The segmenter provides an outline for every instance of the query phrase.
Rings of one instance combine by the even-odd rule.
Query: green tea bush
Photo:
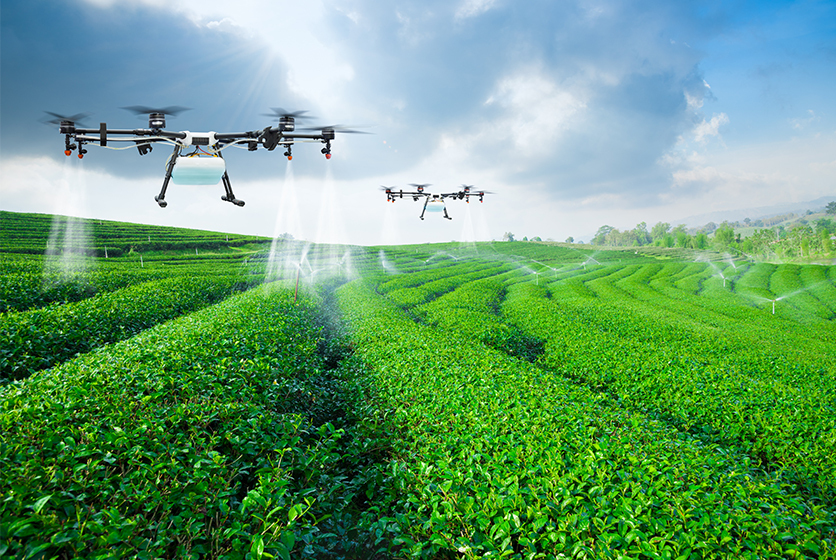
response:
[[[0,314],[0,381],[25,378],[36,371],[50,367],[79,353],[86,352],[103,344],[127,338],[144,329],[187,312],[195,310],[218,301],[230,295],[238,277],[220,276],[216,277],[178,277],[142,283],[66,305],[54,305],[30,311]]]
[[[551,300],[525,286],[510,291],[503,309],[506,320],[531,335],[546,340],[546,349],[538,364],[561,375],[583,381],[598,390],[607,391],[630,409],[650,413],[709,441],[739,448],[766,468],[783,470],[807,495],[820,496],[829,503],[836,501],[836,407],[831,397],[836,389],[836,357],[831,351],[834,336],[823,329],[819,341],[810,336],[811,325],[793,325],[784,319],[772,326],[751,327],[745,322],[699,307],[704,297],[687,294],[684,300],[670,300],[648,291],[641,302],[630,295],[639,289],[623,278],[617,282],[622,288],[607,286],[604,278],[590,282],[598,297],[567,297],[553,284]],[[737,313],[747,313],[748,324],[758,324],[758,315],[772,318],[758,310],[736,306]]]
[[[331,557],[323,544],[348,537],[328,532],[330,516],[342,516],[355,497],[345,467],[346,433],[330,423],[311,423],[312,410],[331,406],[326,392],[314,390],[321,376],[320,333],[311,302],[293,303],[293,293],[268,287],[232,297],[217,305],[158,326],[0,390],[0,556],[12,558],[162,558],[266,558]]]
[[[371,407],[366,423],[382,426],[392,435],[391,459],[364,523],[379,534],[379,546],[397,557],[426,558],[555,558],[743,558],[828,556],[833,553],[834,512],[788,491],[780,477],[760,471],[747,456],[683,433],[642,413],[622,407],[609,396],[575,384],[558,375],[480,345],[453,343],[448,331],[414,323],[407,314],[357,281],[337,291],[355,347],[355,357],[369,367]]]

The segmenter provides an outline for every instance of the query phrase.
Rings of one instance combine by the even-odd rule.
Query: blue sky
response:
[[[3,2],[0,10],[0,208],[270,235],[286,231],[311,240],[371,244],[501,238],[504,232],[559,240],[588,238],[602,224],[628,229],[639,222],[675,221],[695,214],[816,199],[836,194],[836,10],[834,2],[730,2],[441,0],[374,2],[368,0],[201,2],[87,0]],[[169,129],[199,131],[256,130],[271,122],[261,115],[271,107],[311,111],[314,123],[359,125],[373,134],[339,136],[327,162],[314,144],[297,146],[290,164],[277,152],[226,150],[227,164],[235,193],[248,203],[243,209],[219,201],[221,187],[171,186],[166,210],[154,204],[168,151],[162,146],[144,158],[132,150],[116,152],[91,146],[84,160],[63,157],[61,135],[41,122],[46,110],[66,114],[90,112],[89,126],[142,127],[144,122],[119,107],[184,105],[192,109],[168,121]],[[417,218],[421,207],[409,200],[387,205],[379,185],[404,187],[413,182],[429,183],[448,192],[464,182],[495,193],[480,204],[449,203],[450,220]]]

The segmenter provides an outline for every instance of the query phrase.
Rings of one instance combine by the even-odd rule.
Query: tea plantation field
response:
[[[836,266],[758,263],[723,255],[679,249],[600,250],[592,246],[518,242],[377,247],[321,246],[167,228],[154,246],[147,226],[88,222],[82,251],[48,243],[58,218],[2,212],[0,267],[0,554],[4,558],[707,558],[836,558]]]

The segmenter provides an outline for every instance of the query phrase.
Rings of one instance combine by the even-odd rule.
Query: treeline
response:
[[[739,222],[724,222],[718,226],[712,222],[695,231],[689,230],[682,224],[672,228],[668,222],[658,222],[649,231],[645,222],[641,222],[633,229],[621,231],[609,225],[601,226],[591,241],[595,245],[621,247],[655,246],[730,251],[763,257],[797,258],[832,255],[836,249],[836,221],[829,218],[822,218],[813,222],[799,221],[790,225],[756,229],[752,234],[745,236],[735,228],[742,228]],[[752,221],[747,227],[756,227]]]

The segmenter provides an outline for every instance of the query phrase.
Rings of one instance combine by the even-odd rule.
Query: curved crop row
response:
[[[330,538],[319,531],[326,503],[334,513],[352,499],[341,471],[342,432],[327,424],[313,427],[303,414],[285,412],[287,399],[300,399],[295,388],[307,376],[317,375],[323,363],[317,352],[319,337],[310,302],[293,303],[293,293],[266,288],[235,296],[217,305],[148,330],[135,337],[66,362],[49,371],[0,390],[0,557],[174,558],[221,558],[315,556],[312,542]]]
[[[449,260],[445,260],[434,264],[430,266],[426,265],[419,270],[406,274],[398,275],[379,285],[376,290],[380,293],[388,293],[397,290],[415,287],[426,283],[444,278],[455,277],[463,273],[467,273],[471,272],[475,269],[483,268],[490,265],[482,262],[475,262],[470,260],[463,262]]]
[[[412,310],[427,323],[460,336],[468,344],[482,344],[501,351],[509,355],[533,361],[543,352],[544,345],[542,340],[527,335],[517,328],[504,322],[501,316],[501,306],[506,294],[505,282],[497,276],[467,283],[429,303],[417,307]],[[518,279],[511,276],[511,281]]]
[[[398,305],[402,307],[411,307],[422,304],[442,294],[449,292],[467,282],[499,274],[507,270],[507,265],[491,263],[487,265],[476,266],[472,264],[468,266],[461,265],[457,267],[459,274],[434,278],[431,274],[419,273],[404,276],[419,276],[425,280],[411,287],[395,289],[387,292],[387,296]],[[388,287],[394,281],[390,281],[383,285]],[[409,282],[415,282],[416,278],[411,278]]]
[[[221,276],[216,278],[206,277],[176,277],[139,284],[66,305],[56,305],[30,311],[6,313],[0,317],[0,380],[25,378],[36,371],[50,367],[81,352],[86,352],[103,344],[127,338],[151,326],[218,301],[230,295],[238,277]]]
[[[528,334],[546,340],[545,353],[539,363],[553,371],[611,392],[631,409],[653,412],[673,421],[681,429],[703,433],[705,437],[726,445],[735,445],[772,466],[783,465],[810,494],[828,494],[831,504],[836,496],[836,405],[832,396],[836,390],[836,364],[832,355],[800,351],[799,360],[776,354],[772,348],[759,348],[755,341],[740,333],[727,334],[710,325],[702,327],[697,315],[691,323],[672,321],[664,314],[627,302],[604,302],[599,298],[564,300],[554,295],[550,300],[530,288],[512,291],[503,307],[507,320]]]
[[[831,554],[832,548],[833,513],[790,494],[779,479],[753,469],[747,458],[711,444],[703,444],[641,414],[612,404],[607,396],[573,384],[561,377],[479,345],[469,344],[465,336],[416,324],[405,313],[357,281],[337,291],[355,346],[355,356],[369,366],[373,406],[380,416],[369,418],[394,434],[392,463],[386,470],[387,486],[376,499],[380,508],[371,522],[394,543],[394,552],[400,557],[493,556],[510,558],[575,557],[763,558],[769,556]]]
[[[93,296],[99,293],[113,291],[141,282],[145,282],[170,276],[170,272],[158,269],[138,270],[131,271],[114,269],[109,269],[68,276],[57,273],[27,272],[10,273],[0,276],[0,312],[21,311],[44,306],[53,303],[65,303],[79,301]]]

